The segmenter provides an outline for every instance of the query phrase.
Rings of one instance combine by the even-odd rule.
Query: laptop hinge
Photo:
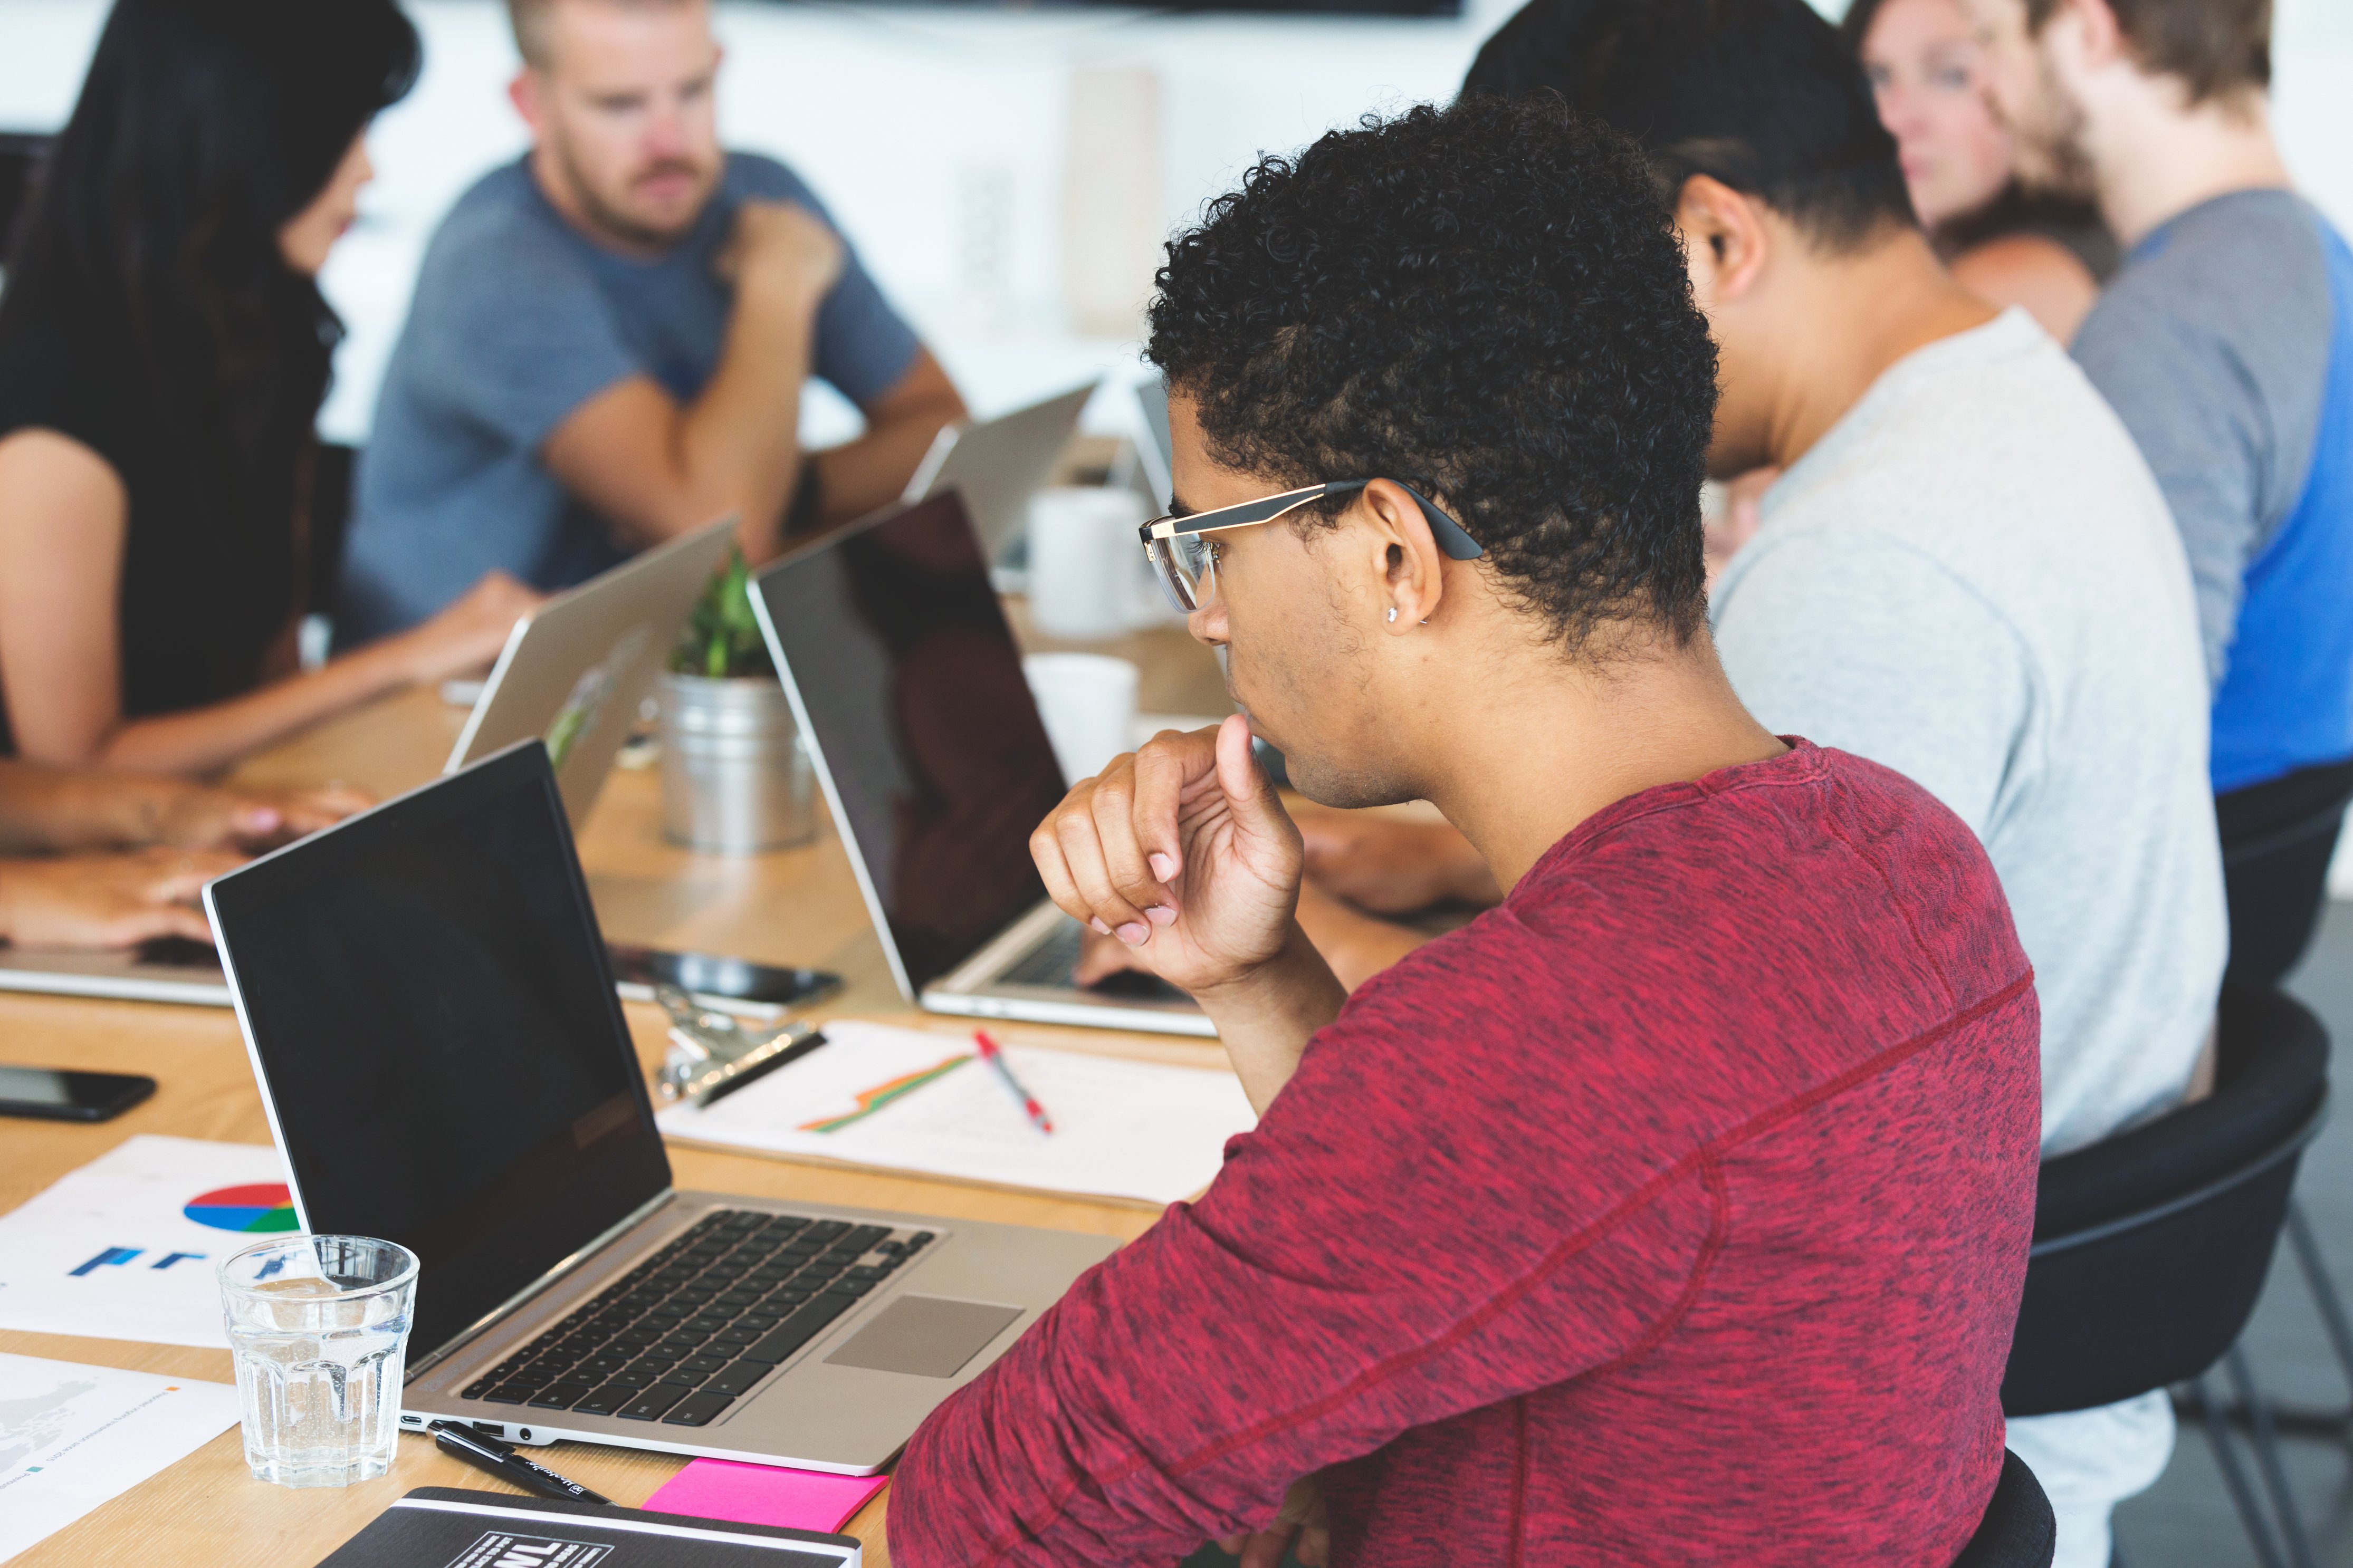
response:
[[[481,1334],[499,1324],[671,1201],[676,1195],[675,1188],[665,1188],[656,1196],[543,1273],[527,1287],[455,1335],[425,1358],[408,1365],[404,1376],[404,1386],[460,1350]]]

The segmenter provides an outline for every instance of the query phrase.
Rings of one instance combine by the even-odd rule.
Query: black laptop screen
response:
[[[409,1353],[413,1364],[669,1186],[670,1175],[543,747],[531,741],[215,883],[216,921],[309,1230],[389,1238],[417,1252],[422,1265]]]
[[[1029,834],[1064,795],[1062,779],[963,503],[951,493],[822,542],[771,569],[758,583],[778,646],[910,982],[918,989],[950,971],[1046,895],[1027,846]]]

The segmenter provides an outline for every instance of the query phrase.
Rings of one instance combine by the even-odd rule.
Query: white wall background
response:
[[[720,0],[719,27],[731,53],[721,88],[723,130],[731,145],[772,153],[794,163],[831,206],[885,288],[941,354],[979,413],[997,412],[1104,370],[1133,370],[1133,344],[1077,334],[1069,324],[1060,272],[1071,71],[1097,67],[1145,67],[1157,77],[1162,124],[1157,185],[1166,224],[1180,224],[1262,152],[1290,150],[1366,111],[1451,96],[1476,47],[1519,0],[1470,0],[1460,20],[1285,19],[757,0]],[[322,426],[339,439],[362,440],[422,247],[440,213],[476,176],[524,145],[502,89],[515,62],[499,0],[408,0],[427,42],[427,71],[417,91],[381,120],[373,144],[380,178],[364,197],[363,224],[338,250],[324,283],[352,329]],[[2353,5],[2345,0],[2279,0],[2276,113],[2290,159],[2309,194],[2353,232]],[[105,10],[100,0],[0,0],[0,129],[53,130],[68,114]],[[848,409],[811,400],[811,436],[837,437],[855,425]]]

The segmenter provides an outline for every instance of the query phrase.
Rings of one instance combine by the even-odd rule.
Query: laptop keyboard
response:
[[[749,1211],[714,1211],[460,1393],[464,1399],[690,1426],[705,1426],[778,1364],[789,1358],[934,1238],[934,1233]]]

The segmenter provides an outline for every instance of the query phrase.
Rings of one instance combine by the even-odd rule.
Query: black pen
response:
[[[436,1420],[430,1426],[438,1448],[536,1495],[560,1500],[575,1500],[595,1504],[610,1504],[610,1500],[519,1456],[513,1446],[450,1421]]]

